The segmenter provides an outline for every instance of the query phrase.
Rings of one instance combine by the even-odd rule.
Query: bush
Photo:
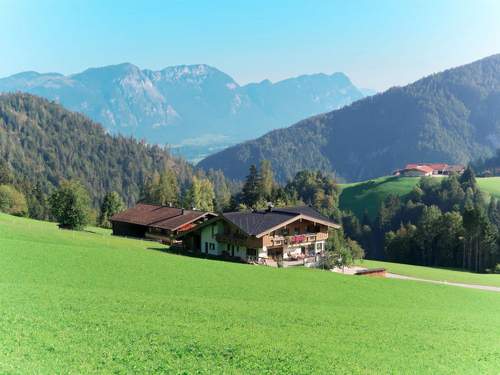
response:
[[[10,185],[0,185],[0,211],[10,214],[20,216],[24,216],[28,213],[28,208],[26,200],[24,195],[20,192]]]
[[[499,263],[497,264],[496,265],[494,271],[494,273],[499,274],[500,274],[500,263]]]
[[[334,247],[332,247],[332,243],[329,241],[327,249],[319,260],[318,268],[328,269],[349,267],[357,261],[364,258],[364,251],[360,245],[356,241],[346,238]]]
[[[73,181],[63,181],[60,187],[50,198],[51,213],[58,223],[61,228],[79,230],[89,223],[90,211],[90,199],[87,191],[79,182]]]

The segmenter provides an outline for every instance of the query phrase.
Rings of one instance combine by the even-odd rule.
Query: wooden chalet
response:
[[[166,206],[143,204],[137,204],[137,205],[115,215],[110,219],[114,236],[115,235],[144,238],[166,242],[171,242],[180,234],[194,228],[199,224],[217,216],[213,213]]]
[[[299,260],[308,257],[314,257],[323,252],[330,228],[337,229],[341,227],[309,206],[300,207],[280,208],[269,208],[263,211],[243,212],[230,212],[222,214],[201,224],[197,227],[183,233],[179,236],[183,241],[185,249],[202,254],[235,258],[250,262],[264,262],[268,260]]]

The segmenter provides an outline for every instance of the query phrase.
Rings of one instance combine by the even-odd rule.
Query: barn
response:
[[[207,220],[218,216],[214,213],[166,206],[146,204],[137,204],[137,205],[113,216],[110,220],[112,226],[113,234],[121,236],[144,238],[166,242],[171,242],[181,233],[194,228],[199,224]]]

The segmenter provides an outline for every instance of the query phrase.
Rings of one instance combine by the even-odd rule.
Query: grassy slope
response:
[[[361,218],[365,210],[372,219],[376,216],[379,205],[389,194],[396,194],[402,196],[407,195],[419,181],[419,178],[411,177],[396,177],[390,176],[362,182],[342,185],[342,191],[340,199],[340,205],[342,209],[349,209]],[[492,177],[490,178],[478,178],[478,184],[483,191],[500,199],[500,177]]]
[[[412,265],[379,261],[369,260],[363,260],[359,264],[366,267],[374,268],[381,267],[385,268],[390,272],[402,275],[433,280],[442,281],[465,283],[500,287],[500,275],[496,274],[479,274],[467,272],[457,271],[449,269],[435,268]]]
[[[0,215],[0,373],[78,373],[113,372],[126,373],[308,373],[367,374],[398,373],[413,374],[497,374],[500,364],[500,299],[497,293],[407,281],[346,276],[307,269],[275,269],[182,257],[153,250],[155,243],[111,237],[105,233],[78,233],[59,230],[52,224]]]

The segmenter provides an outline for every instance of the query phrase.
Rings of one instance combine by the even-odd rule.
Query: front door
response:
[[[268,249],[268,256],[274,260],[282,259],[283,257],[283,248],[281,247],[279,248],[272,248]]]

